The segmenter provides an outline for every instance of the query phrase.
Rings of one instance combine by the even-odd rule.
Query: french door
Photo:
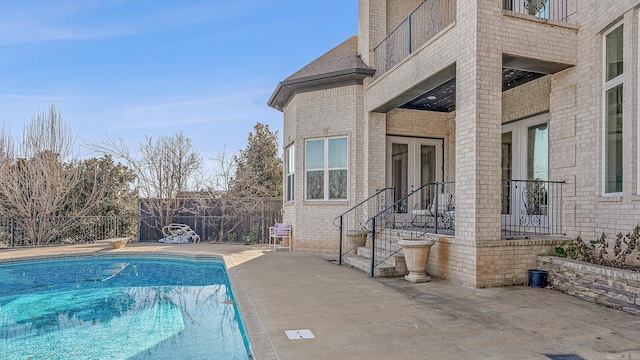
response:
[[[395,188],[395,203],[406,195],[424,184],[442,181],[443,165],[443,139],[433,139],[393,136],[387,136],[387,185]],[[396,205],[396,217],[405,217],[401,219],[396,218],[396,222],[400,220],[411,221],[407,216],[418,202],[430,203],[430,199],[424,197],[433,196],[426,191],[418,196],[413,196]]]
[[[545,182],[549,180],[549,114],[543,114],[531,118],[504,125],[502,129],[502,143],[501,147],[502,161],[501,169],[503,182],[502,191],[502,223],[511,229],[513,226],[528,227],[548,226],[547,205],[547,186]]]

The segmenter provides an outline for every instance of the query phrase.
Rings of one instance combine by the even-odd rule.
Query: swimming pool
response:
[[[168,257],[149,257],[91,256],[0,263],[0,359],[183,359],[251,359],[251,351],[246,331],[232,292],[224,263],[215,259],[200,259],[196,260]]]

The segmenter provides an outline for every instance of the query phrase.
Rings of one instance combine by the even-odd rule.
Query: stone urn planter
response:
[[[407,269],[409,270],[409,274],[405,275],[405,280],[415,283],[430,282],[430,277],[426,273],[431,246],[435,244],[435,240],[427,239],[419,239],[411,238],[409,239],[403,239],[398,241],[398,245],[402,246],[405,258]]]
[[[354,249],[354,253],[358,254],[357,253],[357,248],[365,246],[368,235],[368,232],[363,230],[347,230],[346,235],[348,239],[350,244]]]

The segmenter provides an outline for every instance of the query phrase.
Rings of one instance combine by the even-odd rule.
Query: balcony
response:
[[[558,21],[563,22],[568,22],[569,14],[569,0],[503,0],[503,10],[508,10],[513,12],[537,17],[541,19]]]
[[[456,17],[456,0],[425,0],[377,46],[374,49],[374,54],[376,73],[376,77],[383,74],[419,48],[448,26],[454,22]]]
[[[374,57],[376,72],[375,77],[379,77],[413,53],[456,20],[456,0],[425,0],[414,10],[392,31],[374,49]],[[568,23],[570,18],[576,12],[574,0],[503,0],[503,10],[540,19]]]

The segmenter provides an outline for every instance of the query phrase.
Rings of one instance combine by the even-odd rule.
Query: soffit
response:
[[[573,66],[568,64],[507,54],[503,54],[502,71],[502,91],[508,90],[544,76],[557,73]],[[450,112],[455,110],[456,94],[456,83],[455,78],[444,81],[440,81],[437,85],[432,87],[418,96],[399,106],[402,108],[443,112]]]

